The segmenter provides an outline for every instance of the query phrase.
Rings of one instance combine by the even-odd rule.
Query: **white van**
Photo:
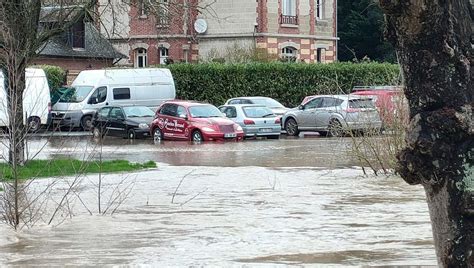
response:
[[[24,124],[27,124],[29,131],[36,131],[43,125],[48,125],[48,118],[51,108],[51,103],[50,90],[45,72],[41,69],[27,68],[25,74],[25,89],[23,93],[23,100]],[[5,80],[3,72],[0,72],[0,127],[8,126],[9,122],[7,98],[7,92],[5,86]]]
[[[85,130],[89,130],[91,126],[92,117],[99,108],[109,105],[134,105],[147,106],[156,110],[161,103],[167,100],[171,100],[175,98],[176,94],[174,81],[171,73],[168,69],[152,68],[142,68],[140,69],[118,69],[88,70],[80,72],[77,78],[73,81],[71,90],[62,97],[59,100],[53,107],[52,115],[53,123],[64,126],[77,127],[81,127]]]

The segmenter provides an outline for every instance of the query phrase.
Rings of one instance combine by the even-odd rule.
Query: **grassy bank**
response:
[[[55,159],[53,160],[34,160],[30,161],[24,166],[19,169],[19,176],[21,179],[42,178],[46,177],[69,176],[78,174],[103,173],[107,173],[131,171],[135,171],[148,168],[156,168],[156,163],[152,161],[147,162],[142,164],[138,163],[134,163],[124,160],[103,161],[101,164],[99,161],[83,161],[72,159]],[[11,166],[5,163],[0,163],[1,180],[9,180],[13,178]]]

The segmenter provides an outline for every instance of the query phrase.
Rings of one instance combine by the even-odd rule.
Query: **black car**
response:
[[[95,114],[92,123],[92,130],[94,138],[101,138],[105,135],[123,137],[131,139],[150,136],[150,131],[149,126],[154,117],[155,114],[153,110],[144,106],[126,106],[122,107],[116,106],[108,106],[100,109]]]

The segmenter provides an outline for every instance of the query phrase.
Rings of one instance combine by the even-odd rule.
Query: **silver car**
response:
[[[274,114],[267,106],[260,105],[239,104],[241,105],[225,105],[218,108],[225,114],[227,118],[231,119],[242,127],[246,137],[251,137],[264,136],[268,138],[278,139],[281,132],[280,117]]]
[[[271,98],[267,97],[261,97],[258,96],[254,97],[243,97],[233,98],[226,101],[225,105],[244,104],[256,104],[265,106],[271,109],[274,114],[280,116],[284,114],[285,112],[289,110],[290,109],[286,107],[277,101]]]
[[[320,95],[310,99],[310,100],[294,109],[289,110],[282,118],[282,125],[288,135],[294,136],[298,135],[300,131],[316,131],[325,136],[341,136],[350,131],[358,131],[377,130],[381,128],[382,124],[379,114],[371,99],[363,96],[351,95]]]

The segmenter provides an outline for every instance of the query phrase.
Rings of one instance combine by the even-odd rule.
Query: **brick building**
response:
[[[152,7],[146,6],[146,0],[136,0],[137,5],[128,5],[118,0],[114,7],[106,0],[100,0],[103,25],[101,30],[108,35],[115,48],[121,53],[130,57],[122,60],[118,64],[139,67],[165,63],[168,59],[177,62],[194,62],[198,60],[207,60],[213,56],[231,52],[236,47],[258,49],[276,57],[310,63],[319,62],[334,62],[337,58],[337,49],[336,0],[166,0],[157,0],[157,5]],[[207,25],[202,33],[195,32],[195,23],[197,19]]]

